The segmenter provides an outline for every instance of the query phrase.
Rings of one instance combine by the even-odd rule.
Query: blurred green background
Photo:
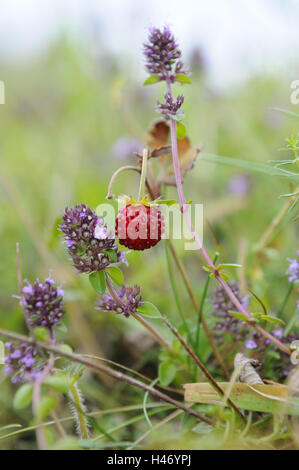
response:
[[[162,84],[144,88],[130,67],[130,63],[101,51],[101,59],[97,61],[87,48],[80,46],[67,35],[63,35],[39,57],[27,63],[1,64],[1,78],[6,84],[7,103],[0,110],[0,327],[26,333],[21,310],[13,294],[17,294],[16,243],[20,243],[22,276],[32,282],[36,277],[45,278],[50,270],[57,281],[65,283],[68,333],[59,333],[59,339],[69,343],[76,351],[103,356],[142,371],[152,378],[156,378],[158,349],[134,320],[94,310],[95,296],[86,280],[73,272],[57,231],[58,219],[65,207],[84,202],[93,208],[104,202],[110,176],[120,166],[134,162],[134,155],[126,155],[128,143],[143,142],[147,130],[156,118],[154,106],[164,91]],[[266,252],[259,259],[254,253],[254,247],[274,217],[286,202],[279,196],[292,190],[289,180],[263,174],[247,172],[198,158],[195,168],[185,178],[185,197],[204,204],[205,229],[204,242],[212,257],[217,249],[223,262],[237,262],[246,259],[243,276],[272,312],[276,313],[288,288],[286,257],[294,257],[298,243],[294,211],[286,215],[276,231]],[[278,149],[285,146],[284,138],[298,132],[298,122],[274,111],[272,107],[293,108],[289,103],[289,82],[284,76],[267,74],[252,77],[242,84],[222,92],[210,89],[204,65],[191,54],[186,60],[192,72],[192,86],[175,86],[175,93],[184,91],[187,132],[194,146],[205,142],[204,152],[261,163],[285,157]],[[126,284],[137,283],[142,286],[144,298],[153,302],[179,327],[180,322],[167,274],[164,246],[163,242],[149,252],[128,254],[129,267],[125,269]],[[90,410],[102,410],[142,403],[142,394],[122,384],[112,385],[110,380],[87,373],[81,385]],[[31,424],[30,409],[17,413],[12,406],[12,386],[0,367],[0,427],[10,423]],[[191,278],[193,287],[199,299],[206,277],[199,252],[185,252],[180,243],[176,243]],[[138,176],[128,173],[119,177],[113,193],[137,194]],[[0,442],[0,448],[34,448],[34,432],[29,432]],[[196,315],[179,277],[175,271],[182,305],[191,328],[195,325]],[[132,416],[120,412],[105,415],[101,419],[102,425],[107,428],[119,425]],[[137,437],[146,427],[143,421],[132,426],[126,426],[125,439]],[[241,176],[249,183],[246,191],[236,194],[232,188],[232,179]],[[292,297],[286,311],[286,319],[294,312],[296,296]],[[212,306],[209,299],[205,313],[209,323]],[[176,197],[175,189],[169,188],[168,197]],[[168,334],[157,322],[157,326],[167,338]],[[62,415],[68,416],[68,409],[62,407]],[[209,298],[213,295],[214,287],[212,283]]]

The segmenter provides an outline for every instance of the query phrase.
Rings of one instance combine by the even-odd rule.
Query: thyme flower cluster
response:
[[[182,111],[178,112],[181,107],[184,101],[184,99],[183,95],[179,95],[176,100],[173,98],[170,93],[167,93],[163,96],[165,97],[165,101],[164,103],[158,102],[156,107],[156,111],[163,116],[165,120],[168,120],[175,116],[184,116],[184,113]]]
[[[7,348],[8,352],[4,359],[4,363],[6,364],[4,371],[7,374],[12,374],[12,383],[27,381],[31,382],[35,380],[40,374],[44,366],[43,365],[42,361],[38,356],[36,348],[26,343],[22,343],[17,346],[14,345],[10,342],[6,342],[5,347]]]
[[[113,251],[117,261],[126,263],[123,252],[119,251],[115,239],[109,231],[102,217],[98,217],[95,211],[92,211],[88,205],[80,204],[71,209],[66,208],[59,228],[63,234],[67,250],[71,257],[74,265],[78,273],[89,273],[107,268],[110,264],[114,262],[112,257]]]
[[[172,83],[176,81],[176,74],[181,73],[186,74],[183,62],[179,60],[181,56],[181,52],[175,39],[168,26],[165,26],[163,30],[153,27],[149,29],[149,34],[147,43],[145,43],[143,52],[146,59],[146,69],[151,74],[158,75],[160,80],[164,80],[169,79]]]
[[[299,260],[297,259],[292,259],[288,258],[289,264],[289,266],[286,272],[289,276],[288,279],[289,282],[293,282],[298,280],[299,278]],[[299,257],[299,251],[296,252],[298,259]]]
[[[25,317],[32,328],[42,326],[51,330],[55,324],[56,325],[65,314],[63,296],[64,298],[64,292],[60,286],[56,286],[55,281],[49,276],[43,284],[37,279],[35,283],[30,285],[27,280],[27,285],[23,289],[22,303]]]
[[[142,298],[140,294],[142,288],[136,285],[134,287],[122,286],[118,293],[119,303],[110,294],[106,293],[102,297],[97,303],[96,309],[102,311],[106,312],[113,311],[118,314],[124,314],[125,317],[129,317],[131,312],[136,312],[138,308],[142,303]]]

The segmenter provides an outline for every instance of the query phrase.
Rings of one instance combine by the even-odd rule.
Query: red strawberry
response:
[[[161,240],[161,236],[164,230],[164,219],[159,209],[155,206],[141,204],[135,205],[128,204],[121,208],[116,219],[116,235],[119,239],[120,244],[134,250],[144,250],[153,247]]]

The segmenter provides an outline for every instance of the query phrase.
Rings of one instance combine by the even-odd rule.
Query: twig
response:
[[[102,364],[96,364],[93,362],[78,355],[60,350],[59,347],[49,344],[41,342],[37,342],[29,337],[2,329],[0,329],[0,336],[6,337],[20,342],[24,342],[32,345],[36,345],[46,351],[54,353],[55,355],[64,357],[74,362],[82,364],[95,370],[100,371],[116,379],[127,383],[138,388],[148,392],[152,395],[177,407],[200,420],[210,424],[214,424],[213,420],[197,412],[180,402],[154,388],[147,385],[127,375]]]
[[[187,352],[206,377],[213,387],[219,394],[220,396],[225,397],[225,393],[224,392],[208,371],[182,337],[178,332],[176,328],[174,328],[166,317],[163,317],[163,321],[166,325],[172,332],[180,342],[184,348]],[[227,401],[234,410],[240,417],[245,424],[247,421],[238,408],[228,397]]]

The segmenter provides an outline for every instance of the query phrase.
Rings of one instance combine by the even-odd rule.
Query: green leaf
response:
[[[246,315],[239,312],[231,311],[230,309],[229,313],[233,316],[239,320],[247,322],[248,320],[248,319]]]
[[[94,272],[89,275],[89,280],[91,285],[95,291],[96,293],[101,295],[105,293],[106,289],[106,278],[105,271],[101,270],[101,271]]]
[[[281,319],[273,316],[267,315],[261,315],[258,317],[262,320],[267,321],[271,323],[275,323],[280,325],[284,325],[286,323]]]
[[[21,409],[26,407],[31,403],[32,399],[33,388],[32,384],[26,383],[28,384],[23,384],[17,391],[14,397],[13,402],[13,406],[16,410]]]
[[[169,362],[163,362],[159,364],[158,374],[160,382],[163,386],[168,386],[173,380],[175,376],[177,371],[176,367],[173,363]]]
[[[143,84],[145,85],[149,85],[157,83],[160,81],[160,77],[157,75],[152,75],[150,76],[145,80]]]
[[[44,382],[47,385],[55,391],[59,393],[60,393],[64,394],[68,392],[70,385],[69,381],[69,377],[65,374],[58,374],[60,375],[56,375],[48,376]]]
[[[279,108],[271,108],[275,111],[283,114],[293,118],[299,119],[299,114],[295,113],[291,111],[286,110]]]
[[[150,302],[146,301],[144,301],[143,304],[138,307],[138,312],[146,316],[154,318],[159,318],[161,317],[161,313],[160,312],[156,306]]]
[[[117,252],[116,254],[115,250],[111,249],[107,250],[105,252],[113,261],[114,262],[116,263],[117,261]]]
[[[183,139],[185,137],[186,133],[186,129],[184,125],[180,122],[177,122],[176,128],[176,132],[177,136],[179,139]]]
[[[175,77],[176,81],[180,82],[182,84],[190,84],[192,83],[190,77],[183,73],[179,73],[175,75]]]
[[[176,200],[172,200],[171,199],[167,200],[158,200],[154,202],[161,205],[163,205],[164,204],[168,206],[172,206],[173,205],[178,204]]]
[[[114,282],[118,285],[121,286],[124,284],[124,278],[123,273],[120,268],[119,268],[115,266],[112,266],[108,268],[107,267],[106,271],[109,276],[112,280]]]
[[[40,402],[38,406],[37,414],[40,419],[44,419],[53,409],[56,405],[57,401],[55,397],[52,395],[47,394],[47,395],[42,396]]]
[[[37,341],[47,341],[49,338],[49,332],[46,328],[42,327],[37,327],[33,329],[33,333]]]
[[[232,263],[222,263],[217,266],[217,269],[228,268],[241,268],[242,266],[243,265]]]
[[[59,344],[59,349],[63,352],[71,354],[73,353],[73,349],[67,344],[61,344],[60,346]]]
[[[213,154],[202,153],[200,152],[197,158],[201,159],[208,162],[224,164],[233,167],[239,168],[244,170],[257,172],[269,175],[270,176],[275,176],[286,177],[296,181],[298,183],[299,178],[299,174],[289,171],[262,164],[257,162],[247,161],[243,159],[234,158],[222,156],[217,155]]]

